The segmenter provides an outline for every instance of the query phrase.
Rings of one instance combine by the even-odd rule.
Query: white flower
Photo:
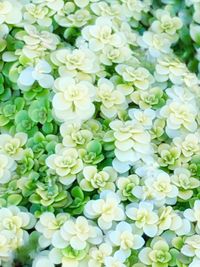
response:
[[[141,164],[136,168],[135,173],[140,176],[142,177],[146,177],[146,178],[150,177],[151,178],[155,178],[157,175],[158,170],[159,166],[159,165],[153,158],[151,161],[147,162],[148,163],[144,166],[145,165]]]
[[[34,259],[32,266],[33,267],[53,267],[55,266],[51,261],[49,258],[48,251],[42,251],[41,253],[37,254],[35,258]]]
[[[199,138],[197,134],[189,134],[184,137],[177,137],[173,139],[173,143],[176,144],[174,145],[181,149],[181,151],[185,158],[187,158],[189,160],[194,155],[199,153],[200,151],[200,143]]]
[[[65,147],[83,147],[92,139],[93,135],[91,131],[85,129],[81,129],[81,124],[77,122],[76,123],[72,123],[68,122],[67,123],[63,123],[60,127],[60,131],[63,138],[62,142]]]
[[[164,102],[162,98],[163,94],[163,90],[159,87],[153,87],[148,90],[138,90],[133,92],[130,96],[132,101],[140,107],[140,109],[144,110],[150,108],[155,105],[159,105],[162,100]]]
[[[196,74],[194,73],[192,73],[187,70],[183,75],[183,77],[182,78],[184,83],[187,88],[191,92],[195,95],[196,95],[197,91],[196,91],[199,86],[200,81],[199,80]],[[197,58],[199,61],[198,51],[200,50],[197,50]]]
[[[146,109],[143,111],[142,111],[138,109],[129,109],[129,111],[128,113],[132,120],[133,119],[134,119],[140,123],[144,128],[149,129],[152,127],[153,120],[156,116],[156,114],[154,110],[150,109]]]
[[[83,9],[79,9],[73,13],[71,13],[70,12],[68,7],[67,9],[67,3],[69,6],[69,4],[73,5],[73,2],[68,2],[64,5],[66,6],[62,9],[57,13],[56,13],[54,17],[57,23],[63,27],[81,27],[88,23],[88,22],[91,18],[91,16],[90,12],[86,9],[82,8]],[[67,14],[65,13],[69,13],[71,14]]]
[[[23,89],[25,87],[29,87],[33,85],[35,81],[35,80],[32,76],[32,74],[34,70],[34,68],[32,67],[28,67],[26,68],[21,72],[17,81],[20,88]]]
[[[1,208],[0,211],[0,230],[7,230],[12,231],[17,234],[20,231],[22,231],[22,229],[29,229],[33,227],[35,223],[35,219],[33,215],[31,213],[25,212],[20,211],[20,210],[18,207],[14,206],[10,206],[7,208]]]
[[[5,23],[3,22],[10,24],[18,24],[21,22],[22,18],[22,4],[17,0],[4,0],[0,2],[0,24]]]
[[[194,236],[187,237],[185,241],[185,243],[181,250],[181,254],[182,253],[188,257],[192,257],[196,256],[199,260],[200,258],[200,236],[198,235],[192,235]]]
[[[157,176],[153,178],[149,178],[145,179],[144,183],[147,189],[148,187],[150,191],[151,191],[154,198],[159,201],[163,201],[162,200],[167,198],[172,199],[176,198],[178,194],[178,190],[177,187],[172,184],[170,177],[168,174],[162,171],[160,172],[158,172]],[[134,193],[137,197],[136,191],[137,193],[137,188],[134,189]]]
[[[140,202],[138,206],[138,204],[131,204],[127,205],[126,210],[126,212],[127,216],[135,222],[136,227],[143,230],[145,234],[151,237],[154,237],[157,233],[158,229],[157,226],[158,220],[158,216],[153,210],[153,205],[150,203],[144,202]]]
[[[48,27],[51,25],[52,21],[52,20],[50,17],[52,14],[49,9],[42,4],[38,4],[38,5],[31,3],[29,3],[25,5],[25,10],[23,15],[25,20],[30,24],[38,23],[40,26],[44,26]]]
[[[119,19],[120,16],[124,16],[121,13],[121,5],[117,2],[109,3],[101,1],[99,2],[98,0],[94,0],[89,2],[96,2],[98,3],[91,4],[90,8],[91,8],[94,13],[99,16],[105,17],[109,17],[115,19],[113,18]]]
[[[180,18],[178,17],[171,17],[170,13],[168,11],[159,9],[156,12],[156,16],[158,20],[156,20],[151,24],[151,28],[154,32],[159,33],[165,32],[171,36],[175,35],[177,30],[179,30],[182,26],[182,22]]]
[[[73,49],[73,50],[66,48],[61,49],[57,50],[51,54],[51,61],[59,67],[59,73],[61,76],[64,75],[69,75],[73,77],[77,75],[79,71],[88,74],[94,73],[98,72],[99,68],[99,65],[96,57],[94,53],[90,50],[86,48]]]
[[[84,211],[85,216],[92,219],[98,218],[98,224],[101,229],[106,229],[106,230],[112,227],[113,220],[114,221],[120,221],[124,219],[125,217],[124,213],[123,208],[120,204],[120,200],[118,195],[111,191],[107,190],[104,190],[100,195],[100,199],[96,200],[90,200],[86,205]]]
[[[140,20],[142,15],[142,11],[143,11],[145,6],[142,1],[138,0],[122,0],[120,1],[124,4],[122,6],[124,14],[128,17],[132,17],[136,20],[138,21]]]
[[[102,239],[101,234],[102,236],[100,229],[97,227],[92,225],[85,217],[81,216],[77,217],[79,218],[73,219],[73,218],[66,221],[59,231],[56,232],[53,236],[52,242],[55,247],[60,248],[64,248],[70,245],[73,249],[78,250],[82,250],[86,248],[88,242],[96,245],[101,243]]]
[[[62,121],[77,120],[87,120],[91,118],[95,112],[95,108],[92,102],[95,95],[95,87],[91,83],[86,81],[82,81],[77,83],[73,78],[67,77],[59,77],[55,82],[55,87],[56,93],[53,98],[53,106],[55,114],[58,119]]]
[[[93,247],[89,250],[89,254],[90,260],[88,262],[88,267],[101,267],[103,266],[105,257],[110,256],[112,252],[112,246],[110,244],[106,243],[102,243],[99,247]]]
[[[90,0],[74,0],[75,3],[78,7],[83,8],[87,6],[89,4]]]
[[[112,165],[115,170],[119,173],[122,174],[122,173],[126,173],[131,167],[131,162],[124,162],[120,161],[116,158],[114,158],[112,162]]]
[[[126,267],[124,263],[123,265],[123,260],[121,260],[121,258],[116,256],[112,257],[114,256],[108,256],[110,257],[106,257],[104,261],[105,265],[105,267]]]
[[[139,257],[140,261],[146,265],[148,265],[154,267],[161,265],[168,267],[169,262],[172,258],[172,257],[169,251],[169,246],[167,242],[162,238],[159,238],[159,236],[156,240],[156,238],[151,241],[151,247],[146,247],[141,250],[139,254]]]
[[[62,267],[87,267],[87,259],[84,259],[87,254],[87,250],[75,250],[71,247],[69,246],[64,249],[60,249],[54,248],[50,251],[49,256],[51,262],[57,265],[57,264],[61,264]]]
[[[141,200],[146,201],[144,200],[150,201],[154,200],[154,204],[157,205],[157,201],[155,199],[155,192],[150,188],[146,185],[142,185],[144,186],[137,186],[134,188],[133,188],[132,192],[133,196]],[[163,205],[165,202],[165,198],[164,201],[160,201],[159,204]]]
[[[196,200],[194,203],[194,207],[191,209],[186,209],[184,212],[184,214],[185,218],[192,222],[197,222],[197,228],[199,232],[200,230],[200,200]]]
[[[183,75],[187,72],[187,69],[184,63],[180,62],[178,58],[174,56],[170,55],[166,55],[158,57],[156,67],[156,72],[154,75],[157,81],[161,82],[165,81],[169,79],[175,84],[182,84],[183,79]]]
[[[23,213],[18,207],[14,206],[10,206],[7,208],[1,208],[0,211],[0,259],[6,257],[10,256],[10,260],[12,259],[11,255],[12,251],[23,245],[27,242],[28,236],[28,231],[24,231],[33,227],[35,223],[35,219],[33,215],[30,213],[24,211]]]
[[[173,86],[165,91],[170,98],[174,101],[178,101],[177,102],[181,101],[183,103],[189,103],[193,105],[195,105],[195,98],[194,94],[190,91],[189,91],[187,87],[181,86],[176,86],[178,85],[174,86]]]
[[[160,111],[160,115],[165,118],[166,118],[167,122],[167,130],[166,128],[167,133],[170,137],[174,137],[178,135],[177,134],[176,131],[180,129],[191,132],[195,132],[197,128],[197,124],[195,120],[197,113],[197,111],[195,107],[189,104],[186,104],[175,101],[169,101]]]
[[[59,177],[60,182],[66,185],[71,185],[76,178],[76,176],[83,168],[83,163],[81,159],[79,158],[78,153],[76,149],[72,148],[67,149],[62,147],[58,144],[56,147],[56,154],[51,155],[46,159],[46,163],[48,167],[55,171],[56,173],[60,178]]]
[[[111,66],[114,63],[122,63],[129,60],[131,57],[131,52],[130,48],[125,46],[117,48],[113,47],[115,46],[108,45],[103,48],[102,53],[101,53],[99,58],[101,63],[102,63],[105,65]]]
[[[173,184],[177,186],[179,190],[178,196],[182,199],[187,200],[191,198],[192,197],[194,188],[198,188],[200,185],[200,183],[198,179],[191,177],[191,173],[188,169],[181,167],[180,168],[176,168],[174,171],[174,175],[171,176],[171,180]]]
[[[149,133],[142,127],[142,125],[136,122],[132,121],[126,121],[124,122],[119,120],[115,120],[110,123],[110,127],[114,130],[115,144],[116,148],[115,150],[115,154],[118,160],[122,162],[131,162],[133,163],[137,161],[142,157],[145,161],[145,156],[149,155],[151,154],[150,137]]]
[[[200,263],[200,259],[196,257],[194,257],[192,261],[188,266],[189,267],[198,267]]]
[[[22,133],[16,133],[14,137],[13,137],[8,134],[1,134],[0,137],[0,152],[5,155],[15,160],[21,160],[23,156],[23,147],[27,141],[27,135],[28,134],[20,132]]]
[[[102,171],[98,171],[96,167],[94,166],[87,166],[83,169],[83,173],[84,179],[81,180],[80,183],[81,188],[86,191],[92,191],[95,189],[99,189],[99,191],[102,191],[107,189],[110,190],[115,190],[115,186],[114,183],[117,177],[117,174],[113,168],[108,166],[102,169]]]
[[[24,41],[26,43],[25,44],[22,50],[25,56],[31,59],[34,58],[41,56],[41,55],[44,56],[45,52],[46,51],[50,50],[51,51],[55,50],[59,42],[59,37],[55,34],[52,33],[48,31],[44,31],[44,30],[39,31],[35,26],[28,24],[24,26],[26,33],[22,35],[21,36],[19,31],[17,35],[16,33],[16,38]]]
[[[125,42],[125,38],[123,34],[124,33],[115,33],[113,32],[113,28],[112,21],[109,19],[105,17],[99,17],[94,25],[85,27],[82,31],[82,34],[83,38],[89,42],[89,48],[93,51],[99,51],[105,47],[107,45],[111,45],[118,48],[123,46]]]
[[[145,243],[143,238],[139,235],[133,231],[133,226],[128,223],[124,222],[120,222],[116,227],[116,230],[108,232],[108,236],[113,245],[120,248],[121,252],[126,251],[130,254],[131,249],[137,250],[141,248],[144,244]]]
[[[162,54],[167,54],[170,52],[170,48],[171,44],[170,39],[169,39],[167,34],[163,33],[159,34],[148,31],[147,31],[145,32],[144,32],[143,36],[138,38],[138,42],[140,46],[146,48],[151,56],[156,58],[160,56]]]
[[[60,213],[56,216],[52,213],[50,212],[44,212],[40,217],[40,218],[35,227],[37,231],[41,233],[42,234],[39,239],[39,243],[41,247],[46,247],[50,245],[51,244],[51,240],[53,236],[53,235],[57,230],[61,228],[61,227],[69,217],[69,215],[68,214]]]
[[[1,231],[0,232],[0,264],[2,264],[6,262],[12,261],[14,256],[14,249],[18,248],[16,247],[13,241],[15,237],[15,234],[7,230],[3,230]]]
[[[54,80],[52,76],[48,73],[51,73],[51,66],[44,60],[39,60],[35,67],[28,67],[23,70],[20,74],[18,81],[19,85],[26,86],[32,86],[35,81],[37,81],[41,87],[46,88],[51,88],[53,85]]]
[[[164,207],[160,207],[158,211],[159,220],[158,221],[158,226],[159,236],[163,231],[167,230],[176,231],[176,234],[181,227],[182,229],[183,223],[184,225],[184,220],[177,214],[176,213],[171,206],[162,206]]]
[[[127,44],[130,44],[134,46],[137,46],[137,36],[139,35],[137,31],[133,31],[130,24],[128,22],[124,21],[123,21],[120,26],[120,31],[124,33],[124,36],[125,34]],[[123,14],[120,8],[120,12],[123,16]],[[131,59],[132,61],[132,58]]]
[[[119,190],[117,192],[122,200],[126,200],[130,198],[132,198],[132,191],[135,186],[139,185],[140,180],[138,176],[133,174],[126,177],[119,177],[117,180],[117,187]]]
[[[12,174],[12,172],[16,169],[16,165],[15,161],[11,158],[8,157],[8,156],[1,154],[0,155],[0,184],[3,184],[9,182],[11,178]]]
[[[126,82],[131,82],[137,88],[143,90],[147,90],[152,83],[153,83],[154,79],[152,75],[150,73],[146,68],[140,67],[136,68],[131,66],[125,65],[121,64],[123,65],[117,65],[116,68],[117,73],[119,73],[123,78]]]
[[[33,0],[32,2],[36,4],[40,4],[41,3],[51,9],[55,11],[59,11],[64,5],[64,1],[62,0]]]
[[[96,99],[94,99],[98,102],[101,102],[101,111],[105,117],[110,118],[112,118],[116,116],[118,110],[123,108],[122,104],[124,104],[124,107],[126,107],[125,102],[125,98],[123,94],[117,90],[114,90],[114,84],[109,80],[104,78],[100,78],[102,79],[99,79],[97,88]]]
[[[199,15],[200,9],[199,0],[192,0],[194,1],[190,1],[191,2],[193,2],[194,11],[193,16],[193,18],[194,22],[199,23],[200,23]],[[190,0],[186,1],[187,3]]]

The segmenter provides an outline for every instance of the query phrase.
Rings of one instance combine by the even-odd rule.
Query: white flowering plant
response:
[[[0,0],[0,267],[200,267],[200,0]]]

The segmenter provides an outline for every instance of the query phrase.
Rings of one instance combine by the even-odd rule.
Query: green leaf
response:
[[[0,83],[1,85],[4,81],[4,78],[2,74],[0,72]]]
[[[53,132],[53,124],[49,122],[48,122],[44,123],[44,125],[42,127],[42,129],[45,134],[49,134]]]
[[[176,266],[176,260],[180,253],[179,251],[175,249],[171,249],[170,251],[170,255],[171,253],[172,258],[169,263],[169,266]]]
[[[92,140],[94,141],[90,141],[87,146],[87,151],[97,153],[95,154],[100,154],[102,150],[102,146],[100,142],[96,140]]]
[[[22,200],[22,196],[18,194],[12,194],[14,195],[10,195],[7,200],[9,206],[10,205],[18,205]]]
[[[2,39],[0,39],[0,52],[1,52],[6,48],[7,44],[6,40]]]
[[[75,198],[78,198],[83,200],[84,198],[84,194],[80,187],[79,186],[75,186],[71,191],[71,195]]]
[[[16,108],[18,111],[22,109],[23,109],[23,108],[25,104],[25,102],[23,98],[22,97],[18,97],[16,98],[15,98],[14,102],[16,106]]]
[[[26,119],[29,119],[28,112],[26,110],[22,110],[20,111],[16,114],[15,119],[16,123],[19,123]]]
[[[4,85],[0,83],[0,93],[1,95],[4,91]]]
[[[40,196],[37,195],[37,194],[33,194],[29,197],[29,201],[35,204],[39,204],[41,199]]]
[[[5,87],[4,92],[1,96],[1,100],[4,101],[9,100],[9,99],[11,96],[11,89],[10,88],[6,88]]]
[[[36,92],[32,91],[29,91],[24,93],[24,98],[27,100],[31,100],[36,96]]]
[[[18,83],[17,82],[19,75],[19,71],[17,67],[18,67],[18,63],[17,63],[13,65],[10,69],[8,74],[9,76],[10,81],[14,83]]]
[[[4,126],[9,123],[9,119],[4,116],[5,115],[0,115],[0,126]]]
[[[44,135],[40,132],[38,132],[34,135],[33,140],[34,138],[34,142],[39,143],[45,140],[45,139]]]
[[[3,75],[6,75],[4,76],[9,77],[9,73],[10,69],[14,63],[12,62],[7,62],[9,63],[5,63],[3,69],[2,73],[3,71]]]

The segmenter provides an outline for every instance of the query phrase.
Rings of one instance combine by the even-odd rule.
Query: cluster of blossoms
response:
[[[8,0],[1,0],[0,5],[0,209],[0,266],[48,267],[200,267],[200,261],[200,0]]]

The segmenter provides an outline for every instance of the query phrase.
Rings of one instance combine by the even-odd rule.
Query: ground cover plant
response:
[[[0,227],[0,266],[5,267],[189,267],[200,267],[200,63],[200,0],[27,0],[0,0]]]

